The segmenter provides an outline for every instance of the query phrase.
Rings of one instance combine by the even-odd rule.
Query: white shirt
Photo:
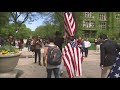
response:
[[[84,41],[84,44],[85,48],[89,48],[91,45],[92,44],[88,41]]]

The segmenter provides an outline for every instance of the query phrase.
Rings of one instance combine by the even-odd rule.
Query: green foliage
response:
[[[116,42],[120,45],[120,40],[113,40]]]
[[[64,23],[63,12],[50,12],[52,13],[48,13],[44,16],[50,16],[46,18],[44,22],[44,23],[48,30],[49,25],[52,25],[53,26],[52,30],[53,30],[54,33],[56,31],[56,30],[61,32],[63,36],[64,32]],[[51,32],[52,32],[52,31],[49,31]],[[52,34],[53,34],[53,33],[52,33]]]
[[[26,39],[30,37],[31,35],[31,30],[24,25],[22,25],[18,31],[18,32],[15,33],[15,37],[18,38],[22,39],[25,38]]]
[[[92,43],[90,48],[88,49],[91,50],[95,50],[96,48],[94,43]]]
[[[84,37],[84,32],[83,34],[82,28],[83,24],[82,26],[83,20],[83,12],[73,12],[73,14],[76,26],[77,32],[76,30],[75,36],[78,36],[76,37],[80,36]]]
[[[89,38],[87,39],[91,42],[89,43],[94,43],[95,38]]]
[[[9,35],[11,35],[15,37],[16,38],[21,38],[21,39],[30,37],[31,35],[31,30],[24,25],[24,23],[19,29],[17,33],[15,30],[15,28],[13,23],[11,24],[9,24],[5,27],[1,29],[1,33],[2,37],[7,38],[8,38]]]
[[[6,38],[10,35],[13,35],[14,37],[15,31],[14,26],[11,24],[10,24],[5,27],[1,29],[1,35]]]
[[[6,12],[0,12],[0,29],[4,27],[9,21],[9,15],[8,14],[10,13]]]
[[[42,38],[47,38],[51,36],[52,34],[54,36],[56,31],[58,30],[58,27],[54,25],[48,24],[44,26],[40,26],[35,30],[34,35],[36,36],[40,36]]]
[[[16,48],[12,46],[8,45],[3,45],[5,46],[0,47],[0,52],[3,50],[10,52],[15,52],[16,50]]]

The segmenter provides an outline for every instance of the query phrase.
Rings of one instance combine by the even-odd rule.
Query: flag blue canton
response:
[[[70,42],[71,47],[74,48],[78,47],[76,43],[74,42],[76,41],[71,41],[73,42]]]
[[[116,61],[112,67],[112,69],[111,69],[109,74],[108,77],[109,78],[120,78],[120,56],[119,54],[117,58],[116,56]]]

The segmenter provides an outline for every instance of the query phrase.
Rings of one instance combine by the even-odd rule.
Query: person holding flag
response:
[[[69,36],[68,42],[65,46],[63,52],[62,51],[63,55],[62,58],[67,71],[70,78],[73,78],[78,76],[82,76],[82,70],[81,65],[82,57],[82,53],[76,42],[75,38],[74,40],[74,35],[76,31],[76,28],[73,16],[71,12],[65,12],[64,15],[64,19],[65,33],[68,38]]]

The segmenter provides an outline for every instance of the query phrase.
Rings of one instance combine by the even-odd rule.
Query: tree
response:
[[[53,25],[53,28],[51,29],[56,30],[56,29],[59,30],[62,34],[64,31],[64,25],[63,12],[48,12],[47,14],[47,12],[43,14],[40,14],[46,16],[46,18],[44,22],[45,25],[50,26],[48,25]]]
[[[27,21],[30,22],[32,22],[38,19],[39,18],[38,15],[40,15],[35,12],[10,12],[9,16],[10,14],[10,19],[9,17],[10,21],[10,22],[14,23],[15,27],[15,29],[19,30],[18,29],[22,26],[21,25]],[[21,19],[20,20],[20,18],[21,18]]]
[[[4,24],[8,23],[9,19],[8,20],[9,15],[8,14],[10,13],[6,12],[0,12],[0,25],[6,25]]]
[[[5,25],[8,24],[9,21],[9,13],[8,12],[0,12],[0,29],[3,28]],[[2,31],[0,30],[0,31]],[[1,34],[1,32],[0,33]]]
[[[47,38],[51,36],[51,35],[54,36],[56,31],[58,30],[56,26],[54,25],[48,24],[44,26],[40,26],[37,28],[36,29],[34,33],[35,36],[40,36],[42,38]]]
[[[50,23],[58,27],[58,29],[63,35],[64,33],[64,19],[63,12],[52,12],[51,14],[49,13],[48,17],[49,15],[49,19],[47,19],[43,22],[45,22],[46,25],[46,23]],[[76,31],[75,36],[81,35],[82,36],[83,35],[82,26],[83,13],[81,12],[73,12],[72,11],[73,15],[76,25],[77,33]],[[47,13],[46,14],[47,16]]]
[[[26,39],[30,37],[31,35],[31,30],[29,28],[28,29],[24,23],[20,28],[21,29],[17,32],[16,32],[14,36],[17,38],[23,39],[26,38]]]
[[[72,12],[73,14],[74,19],[76,26],[76,30],[77,30],[75,34],[76,37],[81,36],[83,37],[84,36],[83,33],[82,29],[83,25],[82,27],[83,23],[83,12]]]
[[[19,31],[17,32],[15,32],[14,27],[14,23],[10,24],[9,24],[5,27],[1,29],[1,33],[2,37],[7,38],[8,38],[9,35],[11,35],[15,37],[16,38],[27,38],[31,36],[31,30],[29,28],[28,29],[24,23],[22,26],[21,26]]]

